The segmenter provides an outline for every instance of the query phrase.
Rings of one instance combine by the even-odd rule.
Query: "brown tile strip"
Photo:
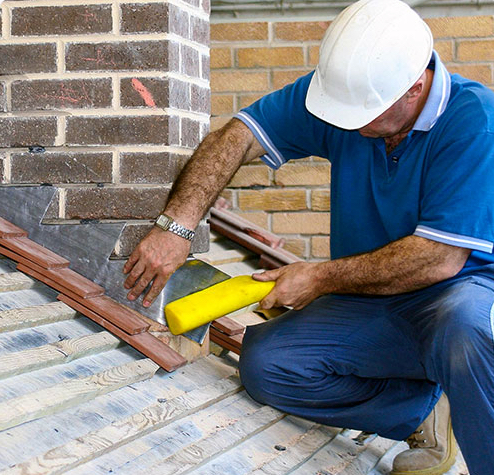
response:
[[[0,254],[5,256],[45,276],[52,281],[60,285],[53,287],[63,293],[70,292],[85,298],[100,296],[104,294],[104,288],[87,279],[69,268],[56,269],[56,270],[45,269],[26,258],[10,250],[0,246]]]
[[[6,238],[27,236],[28,234],[27,232],[4,219],[0,217],[0,238]]]
[[[107,320],[122,330],[130,335],[134,335],[145,331],[149,328],[149,324],[141,318],[138,313],[129,308],[122,305],[106,296],[94,297],[85,299],[69,291],[64,290],[62,286],[55,281],[36,271],[20,263],[17,267],[19,271],[23,272],[68,295],[74,300],[91,309],[98,313]]]
[[[226,316],[213,320],[212,324],[215,328],[224,333],[228,335],[235,335],[244,333],[245,329],[245,326]]]
[[[243,334],[239,334],[230,336],[223,333],[216,329],[212,326],[210,329],[210,340],[215,343],[237,354],[240,354],[242,343],[243,338]]]
[[[21,237],[3,238],[0,239],[0,245],[1,245],[11,250],[37,264],[45,269],[55,269],[69,267],[69,261],[24,236]]]
[[[160,340],[149,333],[145,332],[135,335],[129,335],[95,312],[76,301],[60,293],[58,299],[102,326],[104,328],[111,332],[154,361],[164,369],[169,372],[173,371],[187,363],[187,362],[182,356]],[[84,303],[89,301],[87,298]]]

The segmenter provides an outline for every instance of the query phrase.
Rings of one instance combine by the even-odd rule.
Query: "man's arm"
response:
[[[208,135],[203,141],[186,165],[173,186],[164,212],[186,228],[195,229],[201,219],[241,165],[264,154],[264,150],[248,128],[240,120],[232,119],[223,128]],[[138,245],[129,258],[123,269],[128,276],[124,284],[126,289],[131,289],[127,297],[134,301],[153,280],[153,285],[145,296],[143,304],[146,307],[150,305],[161,291],[171,274],[185,262],[190,250],[190,242],[182,237],[155,227]]]
[[[262,308],[286,305],[299,310],[321,295],[332,293],[349,294],[389,295],[408,292],[429,286],[454,276],[461,270],[472,250],[448,245],[416,236],[408,236],[369,253],[318,263],[296,263],[281,268],[255,275],[254,279],[263,281],[276,280],[276,285],[272,291],[261,303]]]

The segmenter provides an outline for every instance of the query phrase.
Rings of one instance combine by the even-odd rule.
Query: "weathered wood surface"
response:
[[[35,348],[7,354],[0,356],[0,379],[62,363],[66,363],[74,359],[84,357],[97,352],[103,352],[115,348],[120,344],[120,340],[112,335],[108,332],[100,332],[100,333],[83,336],[78,338],[62,340]]]
[[[69,380],[60,384],[15,398],[0,403],[0,430],[8,429],[24,422],[43,417],[68,407],[88,400],[130,384],[152,377],[159,367],[149,359],[145,359],[107,370],[89,377]]]
[[[97,431],[87,434],[69,442],[63,446],[57,447],[40,457],[17,465],[1,473],[10,474],[58,474],[75,467],[93,458],[101,455],[161,427],[170,422],[212,403],[227,397],[241,389],[237,378],[228,378],[212,384],[204,388],[200,388],[172,399],[149,406],[143,410],[127,418],[115,422]]]
[[[77,316],[77,312],[62,302],[53,302],[42,305],[22,308],[20,309],[5,310],[0,312],[0,332],[4,332],[16,330],[23,328],[32,327],[74,318]]]
[[[11,292],[9,291],[28,289],[35,285],[35,280],[31,278],[20,272],[11,272],[4,274],[0,274],[0,292]]]

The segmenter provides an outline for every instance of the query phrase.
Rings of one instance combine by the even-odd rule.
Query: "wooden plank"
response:
[[[211,252],[205,253],[200,255],[200,260],[214,266],[224,264],[236,262],[241,262],[248,259],[252,257],[251,253],[245,250],[230,249],[228,250],[223,250],[215,252]]]
[[[241,325],[245,327],[247,326],[254,325],[265,322],[266,320],[256,312],[245,312],[229,317],[236,321]]]
[[[62,294],[57,298],[97,323],[142,353],[150,358],[164,369],[170,372],[188,363],[182,356],[150,333],[145,332],[135,335],[130,335],[108,321],[100,315],[87,308],[80,303]]]
[[[228,335],[235,335],[244,333],[245,329],[245,326],[236,321],[231,318],[224,316],[213,321],[212,326],[219,330]]]
[[[61,302],[52,302],[42,305],[25,307],[23,308],[0,311],[0,332],[5,332],[47,324],[76,318],[76,313],[72,308]]]
[[[3,218],[0,217],[0,238],[6,238],[26,236],[29,234],[26,231],[16,226]]]
[[[145,320],[141,318],[139,313],[121,304],[106,296],[102,296],[87,298],[80,297],[72,292],[66,292],[71,299],[92,310],[100,315],[127,333],[133,335],[147,330],[150,325]],[[58,290],[61,286],[57,283],[44,275],[20,263],[17,268],[33,277]]]
[[[62,363],[67,363],[75,359],[91,355],[95,353],[107,351],[115,348],[120,344],[120,340],[109,333],[104,331],[96,334],[86,335],[82,337],[58,341],[50,344],[39,347],[7,354],[0,357],[0,379]]]
[[[8,292],[18,290],[23,290],[32,288],[36,283],[34,280],[20,272],[11,272],[13,273],[0,274],[0,292]]]
[[[152,475],[165,475],[180,474],[203,465],[215,457],[235,447],[239,444],[282,419],[286,415],[281,412],[268,406],[264,406],[252,414],[196,442],[187,446],[160,462],[149,468],[146,472]]]
[[[335,437],[338,433],[339,429],[324,427],[315,423],[307,432],[297,439],[296,443],[290,446],[283,446],[284,450],[279,450],[275,457],[263,464],[258,468],[250,472],[249,475],[279,475],[287,473],[288,470],[295,470],[312,457],[314,453],[318,451]]]
[[[14,237],[12,238],[0,238],[0,245],[5,247],[23,256],[44,268],[49,269],[63,268],[69,266],[69,261],[26,237]]]
[[[59,284],[61,288],[56,290],[62,291],[66,289],[76,294],[85,298],[99,296],[104,294],[104,289],[100,286],[69,268],[55,269],[45,269],[26,258],[10,250],[0,246],[0,253],[9,258],[45,276],[55,282]]]
[[[145,359],[110,369],[88,377],[71,379],[53,386],[0,403],[0,430],[4,430],[29,421],[53,414],[68,407],[76,405],[133,383],[147,379],[152,377],[159,367],[149,359]]]
[[[215,343],[220,346],[239,355],[241,351],[241,346],[239,346],[237,342],[232,340],[228,336],[214,330],[214,328],[210,328],[210,338],[211,342]]]
[[[194,390],[170,400],[148,406],[141,411],[122,420],[118,420],[98,430],[94,431],[70,441],[64,445],[56,447],[41,455],[30,460],[17,464],[2,472],[5,475],[42,475],[53,475],[62,473],[81,465],[89,460],[96,458],[136,439],[159,429],[198,410],[202,409],[226,398],[240,391],[241,387],[237,377],[231,377]]]

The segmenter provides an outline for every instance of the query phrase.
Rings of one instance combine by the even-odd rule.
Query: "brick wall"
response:
[[[211,25],[211,69],[212,111],[211,128],[216,129],[225,123],[234,113],[268,92],[280,88],[313,69],[317,65],[319,44],[329,22],[254,22],[250,23],[223,23]],[[329,167],[327,161],[312,157],[289,163],[275,172],[258,162],[243,167],[234,178],[224,196],[231,201],[236,211],[243,216],[287,238],[285,248],[307,259],[316,260],[329,257]],[[491,15],[455,18],[434,18],[427,21],[435,37],[435,47],[450,71],[458,73],[493,87],[494,45],[494,19]]]
[[[57,188],[59,195],[48,211],[47,219],[58,222],[83,219],[124,220],[128,223],[115,252],[120,256],[126,255],[151,226],[151,221],[162,209],[173,180],[209,128],[210,95],[209,78],[209,0],[135,1],[131,3],[118,0],[87,2],[77,0],[41,1],[3,1],[1,8],[0,72],[0,131],[0,180],[5,185],[49,183]],[[208,229],[205,221],[200,227],[194,249],[201,250],[208,246]]]

